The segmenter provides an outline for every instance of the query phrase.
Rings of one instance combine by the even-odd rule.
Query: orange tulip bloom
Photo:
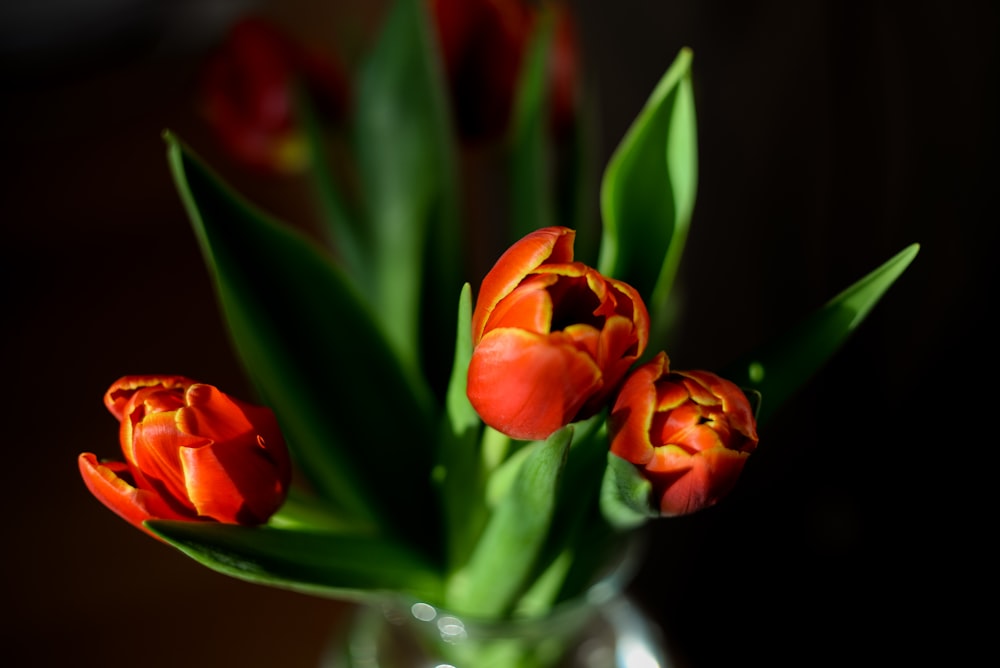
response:
[[[223,43],[207,60],[200,80],[200,93],[205,116],[225,149],[247,166],[274,173],[293,173],[305,169],[308,159],[304,139],[295,123],[294,94],[296,85],[302,85],[309,93],[321,116],[333,120],[339,120],[347,110],[348,79],[340,64],[332,58],[303,46],[266,19],[247,17],[235,23]]]
[[[707,371],[670,371],[667,355],[661,352],[656,358],[633,371],[623,384],[609,418],[611,452],[637,465],[651,482],[663,516],[684,515],[713,505],[733,488],[750,453],[756,448],[758,441],[753,413],[745,394],[733,383]]]
[[[467,391],[471,403],[485,423],[514,438],[541,440],[568,423],[589,417],[598,411],[648,344],[649,315],[639,294],[628,284],[601,275],[597,270],[573,260],[574,231],[563,227],[548,227],[529,234],[509,248],[483,280],[472,320],[474,349],[468,372]]]
[[[94,454],[84,453],[78,457],[81,474],[89,490],[110,509],[140,529],[146,519],[213,520],[220,522],[254,525],[264,523],[283,503],[290,483],[291,467],[288,452],[271,409],[243,403],[210,386],[177,376],[125,376],[114,383],[104,395],[105,406],[120,422],[120,440],[125,462],[99,462]]]

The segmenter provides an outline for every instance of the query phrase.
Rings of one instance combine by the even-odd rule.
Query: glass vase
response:
[[[631,551],[609,573],[577,598],[558,605],[544,617],[495,620],[466,618],[423,602],[390,595],[379,602],[361,605],[346,627],[330,644],[321,662],[321,668],[668,668],[671,664],[658,627],[643,609],[628,596],[626,587],[635,571],[635,551]]]

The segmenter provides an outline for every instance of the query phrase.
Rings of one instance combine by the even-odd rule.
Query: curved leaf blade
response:
[[[300,86],[294,98],[296,117],[304,136],[305,146],[309,153],[309,169],[307,174],[321,212],[324,236],[346,274],[360,290],[366,293],[371,289],[371,279],[368,275],[369,259],[366,253],[364,228],[355,203],[349,201],[333,167],[333,156],[329,150],[323,128],[313,101],[306,89]]]
[[[833,298],[822,307],[788,330],[731,364],[723,375],[747,390],[759,392],[758,423],[765,423],[791,395],[817,372],[861,323],[886,292],[915,258],[919,250],[919,244],[911,244],[884,263]]]
[[[376,312],[384,324],[391,343],[413,367],[423,359],[428,376],[445,368],[441,382],[447,382],[447,365],[453,349],[450,337],[442,335],[440,324],[453,318],[453,296],[461,287],[461,259],[454,148],[442,69],[434,49],[425,3],[414,0],[395,0],[391,5],[375,47],[364,62],[359,75],[354,139],[362,194],[369,226],[372,290]],[[422,323],[432,329],[423,331]]]
[[[600,271],[631,284],[646,298],[653,324],[653,341],[660,339],[668,324],[666,304],[683,251],[694,207],[697,187],[697,137],[691,69],[692,51],[682,49],[655,89],[612,156],[603,176],[601,187],[601,209],[604,226],[599,261]]]
[[[466,282],[460,295],[457,323],[455,352],[451,376],[446,395],[446,411],[442,421],[435,478],[439,483],[442,509],[444,513],[448,563],[453,566],[464,562],[472,548],[485,520],[486,509],[483,500],[485,477],[480,457],[480,436],[483,425],[466,395],[467,372],[472,354],[471,319],[472,309],[471,286]]]
[[[265,402],[275,411],[297,463],[319,494],[356,523],[385,522],[384,526],[411,527],[434,502],[430,483],[431,447],[412,447],[412,443],[434,443],[433,405],[420,378],[400,364],[365,306],[329,257],[302,235],[270,219],[233,192],[175,137],[167,135],[169,164],[213,278],[222,310],[237,352]],[[389,412],[395,425],[405,425],[405,438],[385,424]]]
[[[440,574],[417,555],[396,544],[375,536],[326,533],[195,522],[150,521],[145,524],[158,536],[198,562],[220,573],[257,584],[290,589],[314,595],[357,600],[383,592],[406,592],[428,600],[440,600],[442,589]]]
[[[652,501],[652,484],[640,474],[632,463],[608,451],[607,458],[607,465],[601,488],[600,505],[602,514],[609,524],[619,530],[632,529],[659,515]]]
[[[448,589],[448,603],[451,608],[474,616],[497,617],[510,613],[522,591],[530,585],[530,577],[537,557],[548,535],[555,506],[556,493],[573,434],[573,426],[567,426],[553,434],[547,441],[534,443],[529,446],[532,450],[524,460],[508,493],[501,501],[485,528],[466,567],[452,579]]]

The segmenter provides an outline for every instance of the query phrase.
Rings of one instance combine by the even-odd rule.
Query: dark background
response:
[[[700,145],[699,197],[680,280],[687,317],[669,351],[677,368],[716,368],[811,310],[912,242],[923,244],[919,256],[841,352],[769,425],[735,492],[719,506],[692,516],[655,524],[653,548],[634,592],[661,622],[679,664],[693,668],[749,662],[807,665],[943,656],[953,664],[983,640],[996,568],[986,541],[995,525],[989,496],[996,431],[992,321],[997,213],[998,13],[995,2],[853,2],[577,1],[587,76],[599,101],[602,164],[680,47],[692,46]],[[117,424],[100,405],[108,383],[125,373],[183,373],[239,394],[247,385],[225,337],[204,266],[166,168],[160,131],[172,127],[261,205],[296,218],[305,190],[298,181],[273,182],[241,172],[217,153],[197,112],[194,87],[200,61],[231,18],[253,3],[138,1],[73,3],[53,1],[0,7],[0,121],[4,399],[3,647],[34,665],[68,662],[81,667],[136,660],[147,666],[312,666],[343,605],[245,583],[213,573],[123,524],[86,493],[75,466],[78,452],[114,453]],[[262,3],[263,9],[312,35],[334,30],[353,36],[374,24],[378,12],[355,12],[365,2],[313,3]]]

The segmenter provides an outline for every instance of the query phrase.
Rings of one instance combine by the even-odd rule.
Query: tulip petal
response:
[[[745,393],[733,382],[707,371],[694,370],[675,372],[679,375],[696,380],[700,384],[708,388],[719,399],[722,406],[722,410],[731,426],[753,443],[751,450],[756,446],[758,439],[753,410]],[[693,384],[688,382],[689,390]]]
[[[133,458],[132,463],[142,479],[164,496],[174,498],[193,509],[186,499],[185,483],[179,455],[180,449],[203,446],[211,443],[210,439],[185,433],[178,428],[176,421],[178,412],[172,411],[148,415],[133,429]]]
[[[609,418],[609,432],[611,436],[610,452],[635,464],[646,465],[654,455],[654,447],[650,440],[650,430],[652,426],[656,404],[656,379],[667,370],[669,362],[665,353],[660,352],[654,359],[634,370],[628,377],[619,391],[616,401]]]
[[[598,350],[597,363],[603,369],[607,390],[611,391],[625,375],[629,369],[644,349],[643,345],[636,337],[637,331],[632,320],[616,315],[608,318],[600,333],[600,344]]]
[[[120,443],[127,462],[136,466],[136,443],[134,430],[148,415],[162,413],[173,413],[184,405],[184,388],[188,383],[186,379],[182,379],[183,384],[178,387],[168,387],[164,384],[158,384],[138,387],[128,393],[128,398],[121,410],[122,415],[119,433]],[[148,381],[153,382],[160,380],[152,376]],[[146,380],[141,376],[139,380]]]
[[[655,447],[653,457],[644,465],[647,471],[658,474],[670,474],[674,475],[685,473],[694,466],[695,455],[678,444],[667,444]]]
[[[504,434],[519,439],[544,439],[561,427],[573,421],[588,397],[602,386],[601,372],[591,357],[572,346],[555,342],[552,338],[516,329],[493,329],[475,347],[469,368],[467,393],[473,406],[485,422]]]
[[[701,418],[701,412],[698,407],[689,403],[685,403],[673,409],[665,412],[658,410],[652,424],[650,432],[651,439],[656,446],[671,444],[680,445],[682,441],[682,434],[688,430],[698,425]]]
[[[703,452],[719,448],[725,448],[726,444],[722,441],[720,433],[715,429],[715,425],[704,423],[691,426],[675,434],[669,442],[685,448],[689,452],[694,453]]]
[[[668,481],[659,476],[654,476],[654,487],[664,490],[660,502],[661,515],[669,517],[688,514],[714,505],[733,489],[749,454],[723,448],[718,448],[689,457],[691,466],[687,472],[673,480]]]
[[[175,511],[154,491],[146,489],[138,489],[121,476],[129,473],[128,466],[123,462],[98,462],[95,455],[91,453],[81,453],[78,458],[78,465],[85,484],[92,494],[108,508],[136,527],[145,530],[142,523],[149,519],[194,519]]]
[[[549,337],[555,342],[566,342],[582,352],[586,352],[600,367],[599,360],[601,337],[601,332],[593,326],[584,324],[576,324],[565,328],[560,332],[554,332]]]
[[[683,383],[693,401],[698,404],[704,406],[715,406],[721,404],[721,400],[719,396],[713,392],[711,387],[712,383],[711,375],[706,372],[696,372],[689,374],[682,372],[676,372],[678,375],[686,377]]]
[[[108,410],[120,421],[124,419],[127,404],[138,391],[149,389],[162,389],[169,390],[188,387],[195,382],[182,376],[171,375],[167,376],[149,375],[131,375],[121,377],[112,384],[104,395],[104,403]]]
[[[551,328],[553,308],[552,299],[547,288],[557,280],[554,276],[537,276],[526,280],[497,305],[489,319],[488,325],[490,329],[507,328],[517,328],[540,334],[548,334]]]
[[[690,396],[685,386],[679,383],[673,382],[669,377],[665,377],[656,383],[657,393],[657,398],[656,411],[665,412],[678,407],[688,400]]]
[[[248,437],[197,448],[181,448],[179,455],[183,470],[186,493],[199,515],[227,523],[262,524],[277,510],[284,498],[287,481],[280,478],[278,468],[264,446],[263,440],[258,441],[253,435]]]
[[[196,434],[205,439],[217,442],[239,437],[253,430],[253,424],[247,417],[241,404],[213,386],[204,384],[196,384],[187,388],[185,399],[187,406],[177,412],[177,428],[187,434]]]
[[[518,284],[530,273],[540,265],[547,262],[558,263],[572,262],[575,231],[564,227],[547,227],[532,232],[511,246],[500,258],[483,280],[478,295],[472,323],[474,346],[483,337],[486,323],[499,301],[511,293]]]

